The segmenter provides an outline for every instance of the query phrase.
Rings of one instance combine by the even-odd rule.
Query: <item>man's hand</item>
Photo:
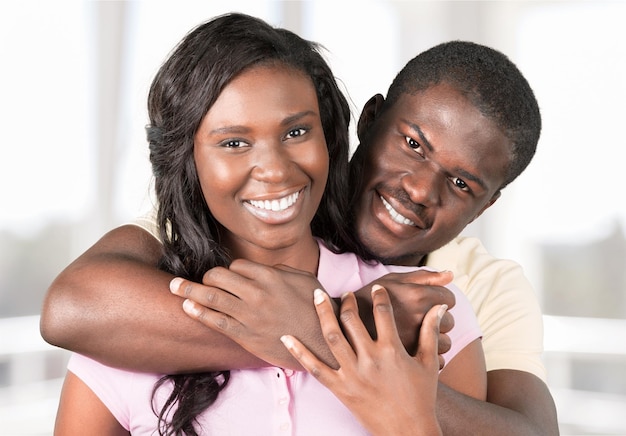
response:
[[[360,315],[371,334],[375,336],[374,323],[372,317],[371,284],[377,284],[385,288],[390,295],[396,324],[399,336],[409,353],[414,353],[417,347],[419,329],[427,312],[434,306],[444,304],[451,309],[455,303],[455,295],[445,286],[452,281],[453,276],[451,272],[433,272],[424,269],[406,273],[391,273],[384,276],[356,292],[359,307]],[[454,325],[454,318],[447,311],[441,321],[439,338],[438,343],[440,355],[448,351],[452,344],[447,334]]]
[[[220,332],[236,342],[251,353],[273,365],[295,369],[302,369],[297,361],[289,354],[280,341],[281,335],[287,333],[298,337],[326,363],[334,365],[335,360],[323,339],[319,322],[313,303],[313,290],[321,288],[321,284],[312,274],[284,266],[270,267],[246,260],[239,259],[232,262],[229,268],[217,267],[210,270],[204,275],[202,285],[178,278],[172,280],[170,288],[173,293],[187,299],[183,305],[185,312],[208,327]]]

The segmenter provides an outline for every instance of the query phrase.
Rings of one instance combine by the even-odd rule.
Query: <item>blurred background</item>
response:
[[[274,1],[42,1],[0,2],[0,149],[0,435],[50,435],[68,353],[45,344],[38,334],[38,318],[44,293],[57,273],[108,230],[130,220],[150,207],[150,174],[143,128],[147,122],[145,103],[149,84],[165,56],[189,29],[212,16],[231,11],[247,12],[324,44],[328,58],[350,99],[355,117],[371,94],[384,93],[397,71],[415,54],[445,40],[466,39],[491,46],[506,53],[521,69],[534,89],[542,109],[544,128],[536,157],[528,169],[466,233],[479,236],[492,254],[521,263],[535,288],[545,314],[545,360],[549,373],[549,385],[557,404],[562,435],[626,434],[626,203],[623,191],[626,105],[626,2],[616,1],[389,1],[385,0],[284,2]]]

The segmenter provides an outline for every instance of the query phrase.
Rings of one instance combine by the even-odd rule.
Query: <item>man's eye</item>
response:
[[[405,140],[408,146],[413,150],[419,154],[423,156],[423,152],[421,144],[412,138],[406,135]]]
[[[457,177],[453,177],[452,180],[453,184],[458,188],[464,191],[468,191],[469,190],[469,186],[461,179]]]

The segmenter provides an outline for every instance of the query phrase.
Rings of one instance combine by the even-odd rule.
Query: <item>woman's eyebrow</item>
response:
[[[302,118],[309,116],[319,116],[315,111],[311,110],[307,110],[305,111],[299,112],[292,115],[286,117],[281,123],[281,125],[287,125],[292,123]]]

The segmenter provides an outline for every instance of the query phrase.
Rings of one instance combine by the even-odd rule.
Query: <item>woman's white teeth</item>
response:
[[[389,213],[393,221],[397,223],[402,224],[413,226],[415,226],[415,223],[409,219],[405,217],[399,213],[382,197],[380,197],[385,207]]]
[[[261,209],[275,211],[281,211],[285,210],[290,207],[295,203],[299,196],[299,192],[295,192],[295,193],[279,199],[259,201],[253,200],[248,201],[255,207]]]

